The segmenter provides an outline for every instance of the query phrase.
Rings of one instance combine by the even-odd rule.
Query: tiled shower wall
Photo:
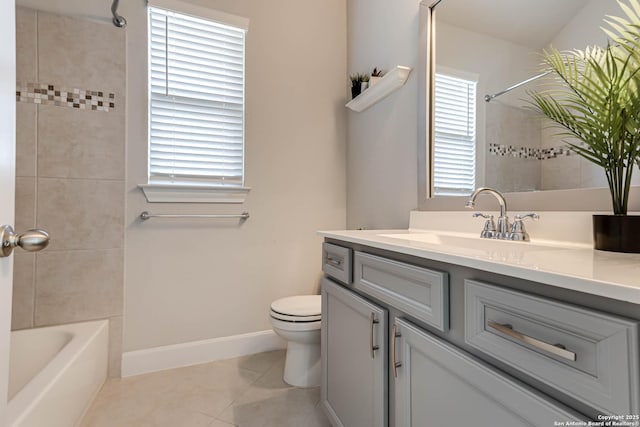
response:
[[[50,232],[51,243],[45,251],[35,254],[16,250],[12,328],[21,329],[98,319],[110,319],[110,375],[117,376],[120,371],[123,301],[124,251],[125,107],[125,31],[107,23],[50,14],[24,8],[17,8],[17,107],[16,231],[37,227]]]

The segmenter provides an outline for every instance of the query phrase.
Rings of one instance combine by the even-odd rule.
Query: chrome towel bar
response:
[[[248,219],[250,216],[248,212],[244,212],[240,214],[153,214],[147,211],[143,211],[139,216],[140,219],[144,221],[153,218],[202,218],[217,219],[234,218],[238,218],[244,220]]]

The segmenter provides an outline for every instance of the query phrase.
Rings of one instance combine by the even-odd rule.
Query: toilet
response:
[[[284,381],[291,385],[299,387],[314,387],[319,386],[321,369],[320,352],[321,304],[321,295],[307,295],[303,296],[294,296],[276,300],[271,304],[270,319],[274,332],[288,342],[284,372]]]

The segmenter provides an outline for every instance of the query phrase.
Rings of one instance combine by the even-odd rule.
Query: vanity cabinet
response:
[[[640,410],[640,374],[638,370],[638,322],[605,313],[551,300],[473,280],[465,280],[465,342],[475,348],[578,401],[600,413],[609,414],[638,414]]]
[[[322,375],[321,404],[334,427],[435,427],[458,426],[490,427],[499,426],[522,427],[548,427],[560,422],[589,420],[599,408],[591,402],[589,406],[574,405],[576,395],[569,395],[558,387],[541,389],[522,368],[517,362],[500,364],[493,363],[501,355],[489,352],[482,342],[473,339],[473,324],[485,325],[490,316],[504,325],[508,320],[522,330],[523,323],[495,315],[496,301],[484,296],[472,298],[471,285],[479,283],[467,279],[476,272],[451,265],[413,260],[416,264],[393,259],[394,253],[378,251],[372,253],[332,243],[324,248],[323,263],[340,253],[339,269],[326,268],[322,284]],[[621,350],[620,339],[627,337],[627,349],[637,348],[637,330],[632,322],[616,321],[609,315],[610,326],[600,325],[595,335],[606,333],[617,338],[608,346],[601,345],[601,351],[612,353]],[[616,374],[637,372],[631,360],[638,354],[629,349],[629,370],[615,370]],[[482,331],[493,335],[486,341],[505,340],[503,334],[483,327]],[[621,387],[627,384],[633,392],[637,380],[624,381],[616,375]],[[636,394],[617,394],[629,401],[637,400]],[[483,301],[483,313],[468,310]],[[603,353],[599,367],[606,360],[621,360],[621,356],[605,359]],[[562,363],[549,357],[547,363]],[[521,319],[522,312],[513,314]]]
[[[383,427],[387,425],[387,344],[387,331],[388,319],[387,310],[362,298],[325,277],[322,283],[322,325],[321,342],[322,364],[321,404],[334,427]]]
[[[577,414],[550,400],[522,384],[402,318],[394,318],[392,334],[396,343],[391,345],[391,364],[395,379],[395,426],[433,427],[458,426],[490,427],[497,426],[524,427],[529,426],[553,426],[555,421],[579,420]]]

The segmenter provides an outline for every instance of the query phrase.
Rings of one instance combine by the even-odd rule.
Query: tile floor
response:
[[[301,389],[292,387],[283,382],[282,377],[285,352],[276,351],[122,379],[111,379],[106,382],[82,422],[80,427],[254,427],[331,427],[319,406],[319,388]]]

